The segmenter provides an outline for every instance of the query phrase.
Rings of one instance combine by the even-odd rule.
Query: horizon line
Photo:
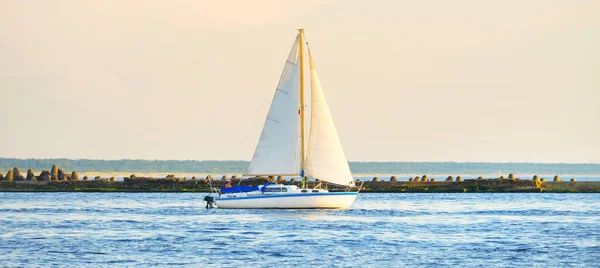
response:
[[[80,158],[67,158],[63,157],[53,158],[24,158],[4,157],[0,157],[0,160],[8,159],[17,160],[72,160],[76,161],[80,160],[103,161],[125,161],[129,160],[140,161],[196,161],[201,162],[206,161],[215,161],[219,162],[232,161],[251,162],[249,160],[231,159],[224,160],[222,159],[155,159],[133,158],[109,159]],[[379,161],[369,160],[365,160],[353,161],[349,160],[348,163],[476,163],[499,164],[585,164],[600,165],[600,163],[588,162],[500,162],[478,161],[407,161],[387,160]]]

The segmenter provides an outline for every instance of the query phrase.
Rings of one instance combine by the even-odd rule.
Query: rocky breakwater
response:
[[[209,184],[207,180],[203,179],[199,180],[195,177],[191,178],[178,178],[172,175],[162,178],[139,177],[132,175],[119,181],[115,176],[109,177],[105,177],[97,176],[93,178],[86,176],[80,177],[78,172],[74,171],[69,174],[56,166],[54,166],[49,170],[43,170],[36,176],[33,170],[29,169],[26,176],[22,175],[17,167],[8,171],[5,176],[0,172],[0,191],[14,191],[33,192],[38,191],[42,192],[53,191],[97,191],[101,192],[120,191],[129,191],[133,192],[138,191],[209,191]]]
[[[520,179],[511,174],[506,178],[502,176],[490,179],[480,176],[476,179],[467,179],[463,180],[461,176],[454,177],[450,176],[444,180],[431,178],[427,175],[412,177],[407,181],[397,181],[393,175],[388,182],[381,179],[375,176],[371,181],[364,181],[363,192],[448,192],[570,192],[575,193],[579,192],[600,193],[600,182],[577,182],[574,178],[568,181],[562,181],[559,176],[554,176],[554,180],[550,181],[535,175],[530,179]]]
[[[181,178],[173,175],[169,175],[163,178],[143,177],[133,174],[120,180],[115,177],[96,177],[81,176],[75,171],[68,173],[54,165],[50,170],[43,170],[37,175],[30,168],[24,176],[16,166],[5,174],[0,172],[0,191],[46,192],[57,191],[110,192],[208,192],[212,189],[224,187],[229,180],[232,185],[257,186],[270,181],[288,185],[292,184],[302,186],[301,179],[286,179],[280,176],[246,178],[242,180],[236,176],[223,175],[218,179],[214,179],[211,175],[201,178],[193,177],[189,178],[185,177]],[[511,174],[507,178],[503,177],[488,179],[481,176],[476,179],[464,179],[460,176],[454,177],[450,176],[444,179],[437,179],[430,175],[415,176],[407,181],[398,181],[397,176],[392,176],[388,179],[376,177],[366,182],[357,181],[357,185],[363,184],[362,192],[415,192],[419,193],[434,192],[578,192],[600,192],[600,182],[577,182],[574,178],[564,182],[559,176],[555,176],[551,181],[536,175],[529,179],[520,179]],[[319,185],[332,191],[344,191],[345,187],[323,184]],[[308,187],[312,188],[320,184],[320,180],[308,181]]]
[[[257,185],[264,184],[269,181],[276,181],[287,184],[296,182],[293,180],[284,180],[280,177],[258,177],[241,180],[236,176],[223,176],[219,179],[215,179],[210,175],[202,178],[192,177],[177,177],[174,175],[168,175],[164,178],[160,178],[137,176],[134,174],[119,180],[115,176],[107,177],[96,176],[94,177],[85,176],[81,177],[77,171],[73,171],[69,173],[54,165],[50,170],[43,170],[37,176],[32,169],[28,170],[26,175],[21,174],[18,167],[9,170],[6,174],[0,172],[0,191],[25,192],[59,192],[63,191],[72,192],[181,192],[209,192],[212,188],[220,188],[225,186],[228,181],[231,181],[233,185]]]

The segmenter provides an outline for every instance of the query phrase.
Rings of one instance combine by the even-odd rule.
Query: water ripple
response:
[[[351,210],[205,210],[203,204],[203,194],[175,193],[0,193],[0,263],[4,266],[90,266],[111,267],[117,264],[128,266],[212,266],[216,267],[261,266],[289,267],[294,266],[389,266],[400,267],[447,266],[566,266],[599,267],[600,261],[600,194],[430,194],[361,194]]]

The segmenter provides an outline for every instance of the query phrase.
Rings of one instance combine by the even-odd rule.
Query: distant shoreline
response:
[[[31,168],[35,174],[56,166],[66,172],[78,171],[80,174],[99,175],[129,176],[131,174],[154,174],[162,176],[168,174],[181,174],[186,176],[227,175],[235,175],[239,176],[246,171],[249,165],[249,161],[235,160],[137,160],[133,159],[111,160],[73,159],[60,158],[56,159],[29,159],[7,158],[0,157],[0,172],[5,174],[10,169],[18,167],[22,173]],[[545,176],[555,175],[564,176],[600,176],[600,163],[500,163],[478,162],[354,162],[349,162],[350,169],[356,177],[381,176],[420,176],[424,174],[436,176],[498,176],[502,175],[506,176],[511,173],[520,176],[531,176],[535,174]]]

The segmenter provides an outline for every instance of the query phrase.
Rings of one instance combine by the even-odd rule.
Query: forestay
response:
[[[298,50],[299,36],[297,36],[286,62],[285,66],[275,93],[258,143],[253,156],[246,175],[295,175],[300,173],[300,129],[299,124],[300,116],[298,115],[299,103],[299,75],[299,55],[300,51]]]
[[[347,186],[349,185],[353,186],[354,182],[335,127],[333,121],[330,111],[324,96],[310,50],[308,52],[310,64],[311,92],[311,117],[310,132],[308,146],[308,152],[306,162],[306,175],[335,184]]]

